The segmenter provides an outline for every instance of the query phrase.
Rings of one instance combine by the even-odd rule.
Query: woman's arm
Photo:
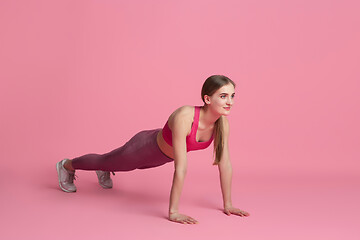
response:
[[[186,215],[184,215],[179,213],[179,203],[182,190],[186,174],[187,166],[186,136],[188,127],[191,123],[184,119],[179,116],[174,118],[174,121],[172,133],[172,140],[174,151],[174,164],[175,168],[173,178],[172,186],[170,195],[169,212],[169,219],[173,221],[188,224],[186,223],[192,224],[198,221]]]
[[[231,197],[231,192],[232,172],[232,168],[230,160],[228,143],[229,135],[229,125],[228,121],[226,117],[224,117],[223,125],[224,127],[223,131],[224,143],[224,147],[221,159],[218,165],[221,187],[223,198],[223,204],[224,208],[231,206],[232,206]]]
[[[223,203],[224,211],[227,215],[234,214],[242,216],[249,216],[249,213],[233,207],[232,205],[231,194],[232,172],[232,168],[230,159],[228,142],[230,129],[229,126],[228,120],[225,116],[224,119],[224,125],[223,123],[224,129],[223,128],[224,138],[224,147],[222,156],[218,166],[220,178],[222,194],[223,198]]]

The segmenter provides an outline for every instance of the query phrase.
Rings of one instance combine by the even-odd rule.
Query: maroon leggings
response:
[[[88,154],[72,159],[72,165],[74,169],[90,170],[117,171],[130,171],[136,169],[145,169],[160,166],[168,162],[174,161],[173,159],[165,155],[160,149],[156,140],[157,134],[162,128],[156,128],[158,129],[146,130],[141,131],[136,134],[127,142],[122,146],[107,153],[103,154],[93,154],[95,153]]]

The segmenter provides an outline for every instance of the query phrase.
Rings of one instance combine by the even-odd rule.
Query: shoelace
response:
[[[68,182],[73,183],[73,180],[77,180],[75,179],[79,177],[74,173],[76,172],[73,173],[69,172],[68,177]]]
[[[104,171],[104,174],[101,176],[102,180],[107,179],[111,178],[110,177],[110,172],[107,171]],[[113,172],[111,172],[114,176],[116,174]]]
[[[103,175],[101,176],[103,181],[104,180],[111,178],[110,177],[110,173],[106,171],[105,171]]]

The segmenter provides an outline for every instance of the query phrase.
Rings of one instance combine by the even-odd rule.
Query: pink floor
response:
[[[203,237],[215,239],[291,239],[360,239],[359,225],[360,221],[360,206],[359,177],[334,175],[318,176],[298,173],[286,175],[276,174],[258,176],[240,171],[234,172],[232,197],[234,206],[249,212],[251,216],[244,218],[237,216],[226,216],[221,210],[222,203],[217,170],[209,168],[203,172],[189,171],[182,194],[180,211],[199,220],[199,225],[184,225],[172,222],[166,219],[173,166],[170,164],[149,170],[136,170],[132,172],[118,172],[113,178],[115,188],[106,190],[99,187],[95,172],[77,171],[78,178],[75,182],[78,189],[77,193],[64,193],[58,187],[55,162],[50,162],[43,168],[31,173],[23,171],[6,170],[1,179],[2,196],[1,213],[1,239],[99,239],[104,238],[123,239],[178,239]]]

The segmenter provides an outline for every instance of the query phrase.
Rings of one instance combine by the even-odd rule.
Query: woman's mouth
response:
[[[230,107],[223,107],[227,110],[230,110]]]

